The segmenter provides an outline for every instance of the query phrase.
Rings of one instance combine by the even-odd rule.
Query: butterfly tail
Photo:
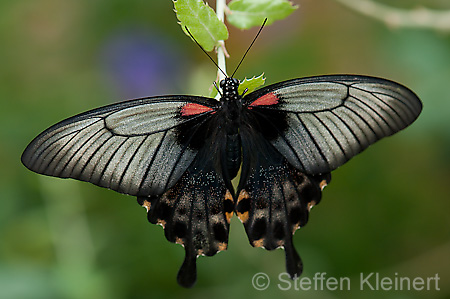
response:
[[[185,246],[185,259],[182,265],[179,270],[177,277],[177,281],[180,286],[187,288],[193,287],[196,281],[197,277],[196,260],[197,258],[195,250],[191,244]]]
[[[286,272],[290,275],[291,279],[295,279],[299,277],[302,273],[303,269],[303,265],[302,261],[295,248],[292,241],[292,237],[286,239],[284,247],[286,259]]]

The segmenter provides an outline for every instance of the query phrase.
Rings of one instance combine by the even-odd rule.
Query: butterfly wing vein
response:
[[[22,155],[22,161],[29,169],[42,174],[64,178],[73,178],[132,195],[159,195],[175,184],[196,156],[197,151],[179,143],[177,137],[177,128],[182,125],[195,120],[195,116],[184,120],[179,118],[179,112],[186,103],[194,101],[207,105],[209,100],[202,98],[196,98],[175,96],[163,98],[152,98],[121,103],[87,112],[63,121],[49,128],[33,140]],[[186,140],[191,140],[189,135]],[[196,133],[192,130],[191,135]]]
[[[296,168],[309,174],[316,174],[327,173],[337,168],[378,140],[402,130],[416,119],[422,109],[421,102],[414,93],[405,87],[394,82],[383,79],[359,76],[350,76],[341,75],[308,78],[291,80],[272,85],[252,93],[245,98],[247,103],[253,102],[258,98],[269,92],[273,92],[280,101],[279,105],[256,107],[261,111],[277,110],[285,112],[288,125],[284,131],[280,131],[276,139],[270,141],[287,159]]]

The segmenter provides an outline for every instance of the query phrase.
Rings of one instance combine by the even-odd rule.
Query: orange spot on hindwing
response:
[[[151,207],[151,202],[147,201],[149,200],[144,200],[142,206],[143,207],[145,207],[147,211],[148,213]]]
[[[328,183],[327,180],[322,180],[319,184],[319,186],[321,189],[322,190],[326,187]]]
[[[227,189],[224,202],[224,206],[226,218],[227,222],[230,223],[231,218],[233,214],[234,209],[234,205],[233,198],[230,192]]]
[[[250,203],[250,197],[249,193],[245,190],[241,190],[241,191],[238,197],[237,204],[237,208],[236,210],[238,218],[240,219],[242,223],[246,223],[249,217]]]

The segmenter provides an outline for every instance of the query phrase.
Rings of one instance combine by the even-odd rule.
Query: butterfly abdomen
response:
[[[227,172],[229,173],[230,177],[231,178],[235,177],[240,167],[241,161],[241,142],[240,137],[238,133],[233,134],[227,135],[226,148],[226,160]]]

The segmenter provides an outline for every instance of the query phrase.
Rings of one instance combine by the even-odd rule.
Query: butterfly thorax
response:
[[[220,82],[220,86],[222,90],[222,96],[220,100],[222,104],[222,109],[227,123],[226,128],[228,133],[232,134],[238,131],[240,110],[241,108],[241,101],[242,97],[238,94],[239,81],[234,78],[226,78]]]
[[[238,88],[240,84],[238,80],[234,78],[225,78],[220,82],[220,86],[222,90],[222,99],[220,100],[226,100],[224,101],[231,100],[238,100],[239,96],[238,92]]]

